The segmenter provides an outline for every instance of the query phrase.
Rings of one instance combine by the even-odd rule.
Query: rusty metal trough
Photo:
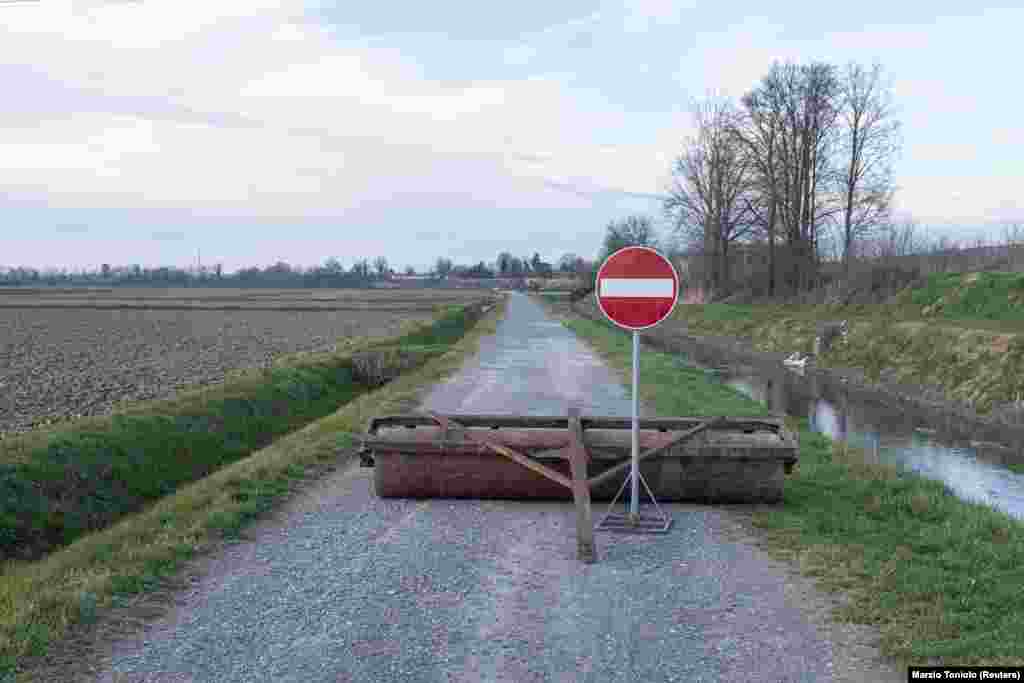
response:
[[[593,500],[612,500],[628,472],[631,452],[631,422],[630,418],[485,416],[421,414],[373,418],[363,448],[363,465],[375,467],[375,490],[380,497],[510,499],[579,499],[586,488]],[[690,501],[710,503],[770,503],[782,500],[785,474],[797,463],[797,441],[780,417],[760,418],[730,417],[711,418],[681,417],[640,419],[640,473],[660,501]],[[579,458],[575,476],[569,462],[574,456]]]

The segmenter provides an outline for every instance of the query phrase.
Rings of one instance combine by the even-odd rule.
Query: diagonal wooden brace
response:
[[[695,427],[690,429],[665,444],[648,450],[638,456],[638,462],[654,456],[658,455],[705,430],[713,427],[723,422],[723,418],[713,418],[701,423]],[[608,470],[590,479],[588,483],[591,489],[627,470],[631,464],[631,459],[626,459]]]
[[[466,430],[465,434],[466,438],[482,445],[516,462],[569,489],[573,489],[573,482],[560,473],[542,464],[503,445],[492,443],[485,438],[476,436]],[[442,415],[428,413],[441,427],[446,432],[451,427],[465,429],[462,425]]]
[[[476,442],[572,490],[577,511],[577,531],[578,557],[582,562],[593,563],[596,559],[596,551],[594,539],[590,500],[590,487],[587,480],[587,463],[589,456],[583,439],[582,430],[578,409],[570,409],[568,424],[571,440],[568,452],[572,475],[572,481],[561,474],[503,445],[491,443],[484,438],[475,436],[468,431],[464,430],[465,437]],[[450,427],[465,429],[456,422],[443,415],[428,413],[439,425],[446,435]]]

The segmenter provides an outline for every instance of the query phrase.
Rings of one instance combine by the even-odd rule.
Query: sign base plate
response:
[[[634,521],[629,514],[609,513],[596,525],[596,530],[623,533],[650,534],[660,534],[667,533],[673,520],[669,517],[662,517],[640,514]]]

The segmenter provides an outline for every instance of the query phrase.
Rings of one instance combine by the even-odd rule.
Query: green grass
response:
[[[883,371],[891,381],[940,387],[948,400],[959,401],[984,415],[1012,401],[1024,391],[1024,275],[985,272],[969,274],[941,274],[930,277],[921,287],[905,290],[892,303],[843,306],[803,305],[744,305],[715,304],[678,306],[669,325],[683,323],[692,334],[750,339],[755,350],[765,352],[812,352],[819,322],[827,320],[849,319],[851,332],[847,342],[840,342],[816,360],[821,367],[836,366],[862,369],[870,380],[881,381]]]
[[[976,273],[941,273],[930,275],[922,285],[904,290],[887,304],[818,305],[778,304],[750,305],[715,304],[677,306],[674,316],[708,330],[750,331],[760,324],[779,316],[795,319],[837,319],[846,318],[923,321],[928,320],[959,327],[1007,331],[1024,331],[1024,275],[1015,273],[980,272]]]
[[[561,302],[567,300],[572,293],[568,291],[543,291],[535,292],[532,295],[549,302]]]
[[[701,311],[704,318],[709,321],[719,322],[736,321],[745,321],[754,317],[757,311],[757,307],[750,305],[714,304],[706,304],[701,306]]]
[[[968,275],[939,273],[929,276],[924,286],[904,293],[900,298],[948,320],[973,319],[1007,321],[1024,321],[1024,275],[1013,273],[981,272]]]
[[[937,657],[944,665],[1024,665],[1024,524],[986,506],[967,503],[946,492],[941,484],[869,462],[863,454],[811,431],[806,420],[791,420],[800,437],[799,465],[786,482],[784,503],[776,508],[754,512],[753,523],[762,530],[769,551],[794,563],[826,589],[845,592],[851,601],[835,615],[839,618],[880,628],[883,653],[907,662],[921,664]],[[711,383],[700,373],[682,368],[671,356],[645,348],[641,357],[641,396],[662,415],[760,414],[765,408],[728,387]],[[622,373],[628,373],[632,359],[629,335],[603,323],[573,317],[565,323]]]
[[[731,416],[756,417],[767,415],[767,409],[732,390],[722,391],[722,387],[709,382],[706,372],[686,365],[678,359],[667,354],[644,351],[640,357],[640,372],[642,391],[657,406],[659,413],[666,415],[694,415],[727,414]],[[632,343],[630,335],[622,333],[609,323],[582,319],[570,319],[563,322],[575,333],[592,344],[597,340],[599,350],[618,359],[625,358],[628,365],[617,367],[627,379],[631,373]],[[671,377],[671,382],[662,382],[657,379]]]
[[[342,352],[284,364],[217,387],[186,393],[173,400],[137,405],[129,412],[60,426],[41,439],[39,435],[0,441],[0,557],[39,557],[96,530],[103,529],[124,516],[266,446],[283,435],[331,413],[370,388],[354,378],[350,353]],[[430,325],[421,326],[398,338],[364,344],[361,349],[384,353],[397,349],[420,364],[442,353],[464,333],[471,321],[462,307],[449,308]]]
[[[420,367],[407,371],[381,388],[359,394],[338,410],[286,434],[267,446],[159,499],[136,514],[129,514],[100,531],[88,534],[36,561],[7,561],[0,572],[0,681],[61,680],[97,637],[96,631],[112,621],[111,633],[116,634],[135,623],[129,606],[144,593],[157,592],[152,599],[160,601],[162,592],[179,589],[176,578],[188,559],[216,550],[226,540],[237,538],[245,527],[301,490],[305,485],[344,464],[354,455],[357,438],[371,416],[404,412],[415,406],[422,391],[460,367],[466,355],[475,349],[481,335],[493,332],[504,305],[500,304],[480,321],[452,310],[442,324],[404,336],[404,340],[432,343],[439,348]],[[129,610],[121,624],[118,607]]]

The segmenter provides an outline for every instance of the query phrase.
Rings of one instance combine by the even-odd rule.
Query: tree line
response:
[[[189,268],[168,266],[154,267],[103,264],[97,269],[37,268],[24,266],[16,267],[0,267],[0,283],[8,286],[27,285],[158,286],[251,287],[362,287],[393,278],[400,273],[393,268],[386,257],[380,256],[373,259],[356,259],[348,269],[335,257],[327,258],[323,264],[305,268],[282,261],[263,267],[244,267],[232,273],[225,273],[222,264]],[[536,251],[531,258],[517,258],[503,251],[494,262],[469,265],[456,264],[448,257],[439,257],[430,272],[420,273],[411,265],[404,268],[400,274],[437,282],[450,278],[549,277],[559,272],[574,273],[586,268],[587,262],[573,254],[564,254],[554,266],[543,260]]]
[[[879,63],[868,67],[853,63],[840,67],[819,61],[804,65],[776,62],[756,85],[736,101],[722,96],[708,97],[692,106],[696,131],[686,142],[672,169],[672,182],[663,207],[675,230],[701,259],[705,291],[720,293],[730,288],[730,252],[738,242],[755,242],[765,246],[768,260],[767,294],[803,291],[815,287],[823,255],[837,252],[847,276],[859,241],[890,225],[894,185],[892,165],[900,146],[899,123],[895,117],[890,86]]]
[[[760,274],[767,295],[788,294],[811,290],[821,282],[821,268],[826,258],[838,259],[847,278],[856,256],[868,253],[870,244],[894,229],[892,206],[895,189],[892,167],[900,147],[900,126],[895,115],[891,88],[881,64],[774,63],[757,83],[738,99],[714,95],[693,103],[694,133],[684,140],[681,152],[672,164],[670,184],[661,207],[675,237],[683,246],[708,295],[723,295],[737,284],[731,270],[737,245],[755,245],[765,253],[766,267]],[[318,286],[363,286],[395,274],[385,257],[358,260],[347,270],[335,259],[305,270],[281,262],[265,268],[245,268],[230,276],[221,271],[105,266],[99,275],[12,269],[0,273],[4,281],[34,282],[101,281],[115,284],[222,283]],[[535,253],[530,258],[502,250],[493,262],[458,266],[448,257],[437,258],[429,277],[544,277],[557,273],[593,274],[594,266],[615,249],[631,244],[658,245],[650,217],[633,216],[608,224],[602,250],[594,262],[566,253],[552,265]]]

